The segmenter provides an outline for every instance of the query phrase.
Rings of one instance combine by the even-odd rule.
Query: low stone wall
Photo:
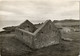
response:
[[[24,43],[32,48],[34,47],[33,44],[33,37],[35,36],[31,35],[31,33],[22,29],[19,29],[19,28],[15,30],[17,32],[15,32],[17,40],[18,39],[23,43]]]

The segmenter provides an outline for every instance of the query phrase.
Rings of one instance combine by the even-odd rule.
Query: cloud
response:
[[[53,20],[56,19],[60,19],[61,16],[61,19],[64,19],[65,15],[67,18],[67,16],[71,16],[72,18],[76,18],[76,17],[78,14],[78,12],[77,12],[79,8],[78,9],[78,5],[79,7],[78,2],[73,2],[69,0],[59,0],[61,1],[55,0],[22,0],[24,1],[20,0],[5,0],[7,1],[3,0],[2,7],[3,8],[0,8],[2,10],[14,13],[16,14],[12,15],[4,16],[3,20],[6,16],[7,18],[5,19],[12,20],[26,20],[26,18],[32,20],[30,19],[34,20],[32,19],[37,20],[44,20],[49,19]],[[78,17],[77,18],[78,20]]]
[[[0,0],[0,29],[4,27],[5,26],[17,25],[26,20],[27,19],[34,23],[38,23],[43,22],[48,19],[55,20],[68,19],[72,18],[75,19],[79,19],[79,2],[75,2],[79,0],[59,0],[61,1],[57,0],[1,0],[3,1]]]
[[[14,13],[6,11],[0,11],[0,15],[4,16],[5,15],[14,15]]]

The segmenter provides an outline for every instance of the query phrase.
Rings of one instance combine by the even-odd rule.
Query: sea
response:
[[[4,20],[0,21],[0,31],[4,31],[3,30],[2,28],[12,26],[17,26],[24,22],[26,20]],[[30,20],[31,23],[36,24],[41,23],[46,21],[44,20]]]
[[[2,28],[12,26],[16,26],[20,24],[22,22],[20,21],[10,21],[12,20],[8,21],[7,20],[5,21],[0,21],[0,31],[4,31],[3,30]]]

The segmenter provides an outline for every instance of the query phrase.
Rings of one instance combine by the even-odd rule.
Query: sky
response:
[[[29,20],[34,23],[44,22],[44,21],[48,19],[52,20],[56,20],[71,19],[79,19],[79,2],[76,2],[80,0],[0,0],[0,27],[1,25],[0,29],[1,28],[5,26],[17,25],[24,21],[28,19]]]

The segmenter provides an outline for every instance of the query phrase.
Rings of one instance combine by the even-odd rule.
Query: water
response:
[[[18,21],[0,21],[0,31],[4,30],[2,28],[9,26],[16,26],[20,24],[22,22]]]
[[[2,28],[9,26],[15,26],[19,25],[25,21],[26,20],[4,20],[0,21],[0,31],[4,30]],[[46,20],[41,21],[43,20],[30,20],[30,22],[36,24],[37,23],[41,23],[45,21]]]

